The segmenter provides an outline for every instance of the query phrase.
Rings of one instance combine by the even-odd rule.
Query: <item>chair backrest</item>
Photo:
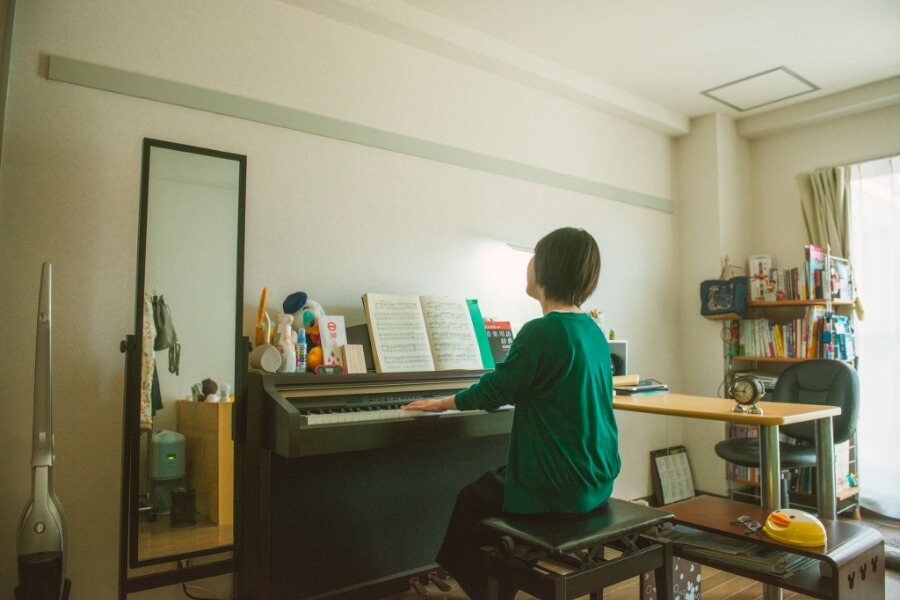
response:
[[[793,364],[785,370],[778,378],[772,399],[777,402],[785,402],[839,406],[842,410],[841,415],[833,418],[833,435],[835,444],[846,441],[855,433],[859,409],[859,380],[855,369],[846,363],[836,360],[817,359]],[[812,443],[815,439],[815,428],[814,421],[781,427],[782,432],[796,439]]]

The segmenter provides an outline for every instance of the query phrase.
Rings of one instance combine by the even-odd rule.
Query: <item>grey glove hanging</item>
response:
[[[152,298],[154,321],[157,330],[157,334],[154,343],[154,350],[158,351],[168,349],[169,351],[169,372],[179,375],[180,349],[180,343],[174,328],[173,321],[169,307],[165,302],[163,296],[159,295]]]

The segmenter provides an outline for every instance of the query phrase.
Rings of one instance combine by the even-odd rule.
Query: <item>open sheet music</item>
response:
[[[493,362],[485,364],[483,347],[487,348],[487,340],[477,301],[437,296],[394,295],[366,293],[363,298],[376,372],[403,372],[466,369],[475,370],[493,366]]]

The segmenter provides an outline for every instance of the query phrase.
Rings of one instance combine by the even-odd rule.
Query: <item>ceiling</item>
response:
[[[891,96],[889,103],[900,102],[900,0],[505,0],[283,0],[332,18],[428,51],[639,122],[648,120],[656,129],[684,132],[688,119],[718,111],[740,120],[795,104],[863,87],[870,105],[872,96]],[[717,89],[736,81],[737,87]],[[882,87],[864,87],[879,81]]]

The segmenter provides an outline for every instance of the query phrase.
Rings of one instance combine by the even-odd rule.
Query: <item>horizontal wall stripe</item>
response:
[[[382,149],[536,183],[665,212],[673,213],[673,204],[670,200],[514,161],[299,110],[190,85],[58,56],[50,56],[48,79],[215,113]]]

